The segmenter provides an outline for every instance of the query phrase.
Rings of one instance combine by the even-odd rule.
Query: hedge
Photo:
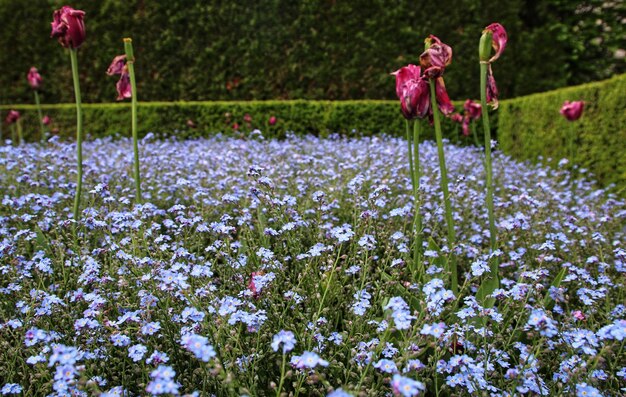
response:
[[[50,35],[50,24],[53,10],[67,3],[85,11],[87,38],[80,48],[78,56],[83,100],[89,103],[106,103],[115,99],[115,79],[104,74],[113,57],[123,52],[122,37],[132,37],[135,53],[139,99],[149,101],[255,100],[288,99],[328,100],[395,99],[394,85],[389,73],[408,63],[418,63],[426,35],[435,34],[454,49],[453,63],[446,69],[446,84],[452,98],[477,98],[479,83],[477,48],[480,31],[495,20],[505,25],[509,36],[506,52],[498,61],[495,73],[502,96],[508,98],[601,79],[615,73],[626,72],[626,62],[613,56],[615,51],[622,48],[626,25],[622,22],[624,11],[620,2],[599,0],[518,0],[498,1],[448,0],[444,2],[425,0],[261,0],[249,1],[189,0],[148,1],[141,0],[0,0],[0,104],[32,103],[33,96],[25,77],[31,65],[38,67],[44,79],[41,95],[44,103],[64,103],[73,101],[73,88],[68,55]]]
[[[175,135],[181,138],[204,136],[218,132],[227,133],[246,133],[258,127],[266,137],[282,137],[289,131],[299,134],[312,134],[324,136],[334,133],[351,136],[385,133],[395,135],[404,133],[405,126],[398,101],[315,101],[296,100],[292,101],[240,101],[208,102],[139,102],[138,112],[140,135],[151,132],[161,136]],[[117,135],[129,135],[130,104],[125,103],[109,104],[83,104],[86,135],[94,137]],[[51,117],[53,121],[50,128],[63,138],[72,138],[75,130],[75,109],[73,104],[43,105],[43,112]],[[39,139],[39,126],[34,105],[16,105],[14,106],[0,106],[3,118],[9,109],[15,109],[21,112],[25,139],[31,141]],[[445,118],[443,122],[444,135],[458,141],[459,127]],[[434,139],[433,128],[424,128],[423,139]],[[274,126],[269,126],[269,119],[273,115],[277,120]],[[245,122],[245,114],[250,116],[252,122]],[[232,127],[235,123],[239,125],[237,131]],[[462,104],[456,104],[458,109]],[[193,126],[188,125],[189,120]]]
[[[567,142],[568,134],[576,134],[576,150],[573,162],[589,170],[603,187],[615,184],[614,189],[626,196],[626,73],[607,80],[503,101],[498,112],[498,138],[501,149],[506,153],[518,159],[535,161],[541,156],[544,162],[554,166],[561,158],[570,158]],[[585,104],[583,116],[577,122],[569,122],[558,113],[565,100],[584,100]]]

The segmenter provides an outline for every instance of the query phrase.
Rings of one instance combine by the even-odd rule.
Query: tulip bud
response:
[[[43,80],[41,76],[38,72],[37,68],[33,67],[31,67],[27,76],[27,79],[30,86],[34,89],[38,89]]]
[[[481,62],[488,62],[491,56],[492,46],[492,39],[493,35],[491,31],[485,30],[481,36],[479,44],[479,58]]]
[[[269,119],[269,125],[272,126],[276,124],[277,120],[278,119],[274,116],[271,116]]]
[[[51,122],[51,118],[47,115],[45,115],[42,119],[42,123],[46,126],[48,126]]]

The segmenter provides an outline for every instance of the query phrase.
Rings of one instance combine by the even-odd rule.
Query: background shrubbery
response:
[[[142,0],[0,0],[0,49],[0,103],[31,103],[33,98],[24,76],[32,65],[37,66],[44,77],[42,100],[46,103],[73,102],[73,95],[68,56],[49,35],[52,10],[66,3],[86,11],[87,40],[80,49],[79,60],[84,102],[109,102],[115,99],[115,80],[104,75],[112,56],[122,52],[122,36],[132,36],[135,47],[140,101],[192,100],[309,99],[394,99],[394,84],[388,73],[410,62],[417,63],[425,35],[434,34],[453,47],[455,56],[452,65],[446,71],[447,87],[452,98],[478,97],[477,41],[483,27],[496,20],[507,28],[510,38],[505,56],[499,60],[495,73],[503,98],[511,97],[604,78],[626,71],[624,59],[614,58],[615,51],[624,46],[624,26],[622,19],[626,11],[626,3],[591,0],[513,0],[504,2],[465,0],[426,1],[370,0],[335,1],[327,0],[271,0],[222,2],[197,0],[146,1]]]

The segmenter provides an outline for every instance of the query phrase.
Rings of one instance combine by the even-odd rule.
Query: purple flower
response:
[[[395,395],[399,395],[405,397],[411,397],[418,396],[422,392],[426,392],[426,387],[422,382],[416,381],[410,378],[405,377],[398,374],[394,374],[391,382],[391,386]]]
[[[283,345],[282,352],[284,354],[292,350],[296,346],[296,341],[294,333],[290,331],[280,330],[275,336],[274,334],[273,340],[271,344],[272,349],[276,352],[279,348],[281,344]]]

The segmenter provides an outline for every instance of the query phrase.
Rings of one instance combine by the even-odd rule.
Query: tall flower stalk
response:
[[[138,141],[137,108],[137,93],[134,66],[135,59],[132,44],[131,38],[124,38],[124,45],[126,56],[126,65],[130,79],[131,93],[132,93],[131,100],[131,124],[133,141],[134,161],[134,175],[136,191],[136,203],[139,204],[142,200],[141,191],[140,170]]]
[[[38,72],[37,68],[31,67],[27,76],[27,79],[29,84],[33,90],[34,94],[35,100],[38,116],[40,126],[41,140],[42,144],[45,140],[45,132],[44,128],[43,115],[40,102],[39,93],[38,91],[43,80],[41,76]]]
[[[83,119],[77,57],[77,48],[85,41],[85,28],[83,20],[85,12],[80,10],[76,10],[68,6],[64,6],[60,9],[54,11],[51,26],[51,37],[56,38],[62,46],[69,49],[70,55],[74,87],[76,106],[77,130],[76,134],[77,172],[77,179],[75,197],[73,209],[74,220],[79,222],[80,201],[82,189],[82,149],[83,127]]]
[[[396,78],[396,93],[401,102],[401,111],[406,120],[407,155],[409,164],[409,171],[414,201],[414,218],[412,230],[414,238],[412,266],[409,266],[414,280],[421,281],[424,273],[420,258],[422,246],[422,221],[420,209],[419,187],[420,175],[419,146],[419,138],[421,126],[418,119],[426,117],[429,111],[428,86],[421,74],[421,67],[414,65],[408,65],[393,73]],[[413,120],[413,133],[411,137],[410,120]]]
[[[442,76],[446,67],[452,62],[452,48],[440,41],[436,36],[431,35],[425,41],[425,50],[420,56],[420,63],[424,70],[424,75],[429,81],[431,109],[437,143],[440,172],[440,184],[443,196],[447,233],[448,246],[452,252],[456,242],[455,227],[452,212],[447,172],[439,111],[446,115],[452,114],[454,108],[449,99]],[[456,294],[458,290],[458,278],[457,263],[452,253],[447,264],[451,282],[451,290]]]
[[[498,105],[497,97],[498,93],[491,67],[491,63],[499,58],[506,45],[507,37],[505,29],[499,23],[494,23],[484,28],[479,44],[480,78],[480,87],[481,105],[484,110],[482,115],[485,144],[486,201],[488,216],[490,239],[490,250],[492,254],[497,248],[497,239],[494,210],[494,190],[491,149],[491,135],[489,115],[487,109],[487,102],[495,109]],[[494,303],[493,299],[485,299],[500,286],[498,273],[499,265],[497,258],[490,258],[490,273],[482,282],[477,294],[478,301],[483,301],[485,306],[490,306]],[[492,47],[496,52],[492,57]]]

